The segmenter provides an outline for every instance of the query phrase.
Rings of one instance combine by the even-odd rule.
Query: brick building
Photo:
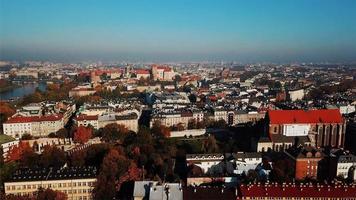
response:
[[[269,110],[266,117],[268,135],[273,145],[273,149],[282,150],[291,146],[295,138],[299,138],[299,141],[316,147],[328,147],[342,148],[344,147],[346,124],[338,109],[324,109],[320,110]]]
[[[304,148],[300,148],[296,149],[294,148],[288,149],[285,153],[292,162],[295,168],[294,167],[295,173],[295,177],[293,177],[297,180],[310,179],[316,179],[320,176],[321,170],[323,168],[320,168],[324,155],[321,151],[310,147],[306,147]]]

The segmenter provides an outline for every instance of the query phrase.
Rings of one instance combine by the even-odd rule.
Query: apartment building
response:
[[[203,173],[207,173],[212,167],[224,161],[224,154],[187,154],[186,157],[187,165],[195,165],[201,168],[203,172]]]
[[[60,191],[66,194],[69,200],[88,200],[92,199],[92,192],[94,185],[96,181],[97,169],[94,167],[65,167],[61,168],[56,168],[34,169],[21,169],[16,171],[9,180],[4,183],[5,193],[7,195],[11,194],[15,195],[24,196],[32,196],[37,190],[41,188],[45,189],[50,188],[50,189]]]
[[[57,132],[60,129],[64,127],[65,123],[62,114],[52,114],[54,115],[38,116],[33,116],[29,117],[17,116],[9,118],[3,125],[3,130],[4,134],[8,135],[15,138],[21,138],[25,134],[29,134],[36,137],[43,137],[47,136],[51,133]]]
[[[137,113],[135,112],[131,112],[127,113],[108,113],[101,115],[79,115],[74,119],[77,126],[87,126],[91,125],[92,126],[96,129],[102,128],[109,124],[115,123],[121,125],[123,125],[129,130],[136,132],[138,131],[138,121],[139,117]]]
[[[321,172],[320,168],[320,164],[324,157],[324,153],[317,149],[315,149],[311,147],[304,147],[306,148],[291,149],[284,152],[287,156],[292,162],[295,168],[294,167],[295,173],[295,179],[298,180],[303,180],[307,178],[310,179],[317,179]]]

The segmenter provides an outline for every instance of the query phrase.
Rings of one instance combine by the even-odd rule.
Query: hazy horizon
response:
[[[94,1],[90,0],[62,1],[55,1],[37,0],[27,4],[19,0],[0,0],[0,60],[48,60],[64,62],[92,60],[111,61],[117,60],[150,61],[154,62],[193,61],[208,61],[269,62],[356,62],[356,1],[348,0],[339,1],[335,0],[265,1],[260,0],[244,1],[161,1]]]

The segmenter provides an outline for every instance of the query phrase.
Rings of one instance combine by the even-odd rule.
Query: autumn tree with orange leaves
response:
[[[101,131],[101,133],[102,139],[106,142],[113,142],[118,140],[122,140],[121,141],[126,137],[129,132],[129,130],[123,125],[121,125],[114,123],[106,125]]]
[[[20,161],[22,158],[25,152],[33,151],[29,144],[30,143],[26,142],[20,141],[18,145],[16,147],[16,145],[10,148],[9,152],[8,152],[6,160],[9,161]]]
[[[1,133],[3,129],[2,128],[4,122],[10,117],[14,114],[15,114],[15,110],[12,106],[11,104],[3,102],[0,102],[0,129],[1,127],[0,131]]]
[[[91,137],[92,139],[92,129],[88,127],[80,126],[76,129],[76,130],[74,134],[74,142],[80,143],[83,144],[87,142]]]
[[[165,126],[160,123],[160,121],[155,121],[152,127],[151,131],[153,136],[157,138],[166,138],[170,137],[170,128]]]
[[[140,176],[141,172],[133,161],[128,159],[117,150],[112,148],[109,153],[105,157],[102,164],[98,178],[93,191],[93,198],[98,200],[105,199],[112,199],[117,196],[117,191],[119,191],[121,184],[126,181],[131,180],[138,180]]]
[[[9,200],[67,200],[68,198],[66,194],[62,192],[53,190],[48,188],[46,189],[40,188],[39,190],[35,192],[33,196],[26,196],[12,195],[14,194],[7,195],[0,199]]]

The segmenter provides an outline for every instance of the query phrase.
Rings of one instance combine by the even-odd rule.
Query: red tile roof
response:
[[[98,116],[96,115],[80,115],[76,117],[75,120],[79,121],[88,120],[98,120]]]
[[[344,198],[356,198],[356,189],[355,185],[348,186],[344,185],[295,185],[277,185],[273,184],[265,185],[259,185],[253,184],[255,185],[240,185],[240,197],[315,197],[313,198],[320,197],[326,197],[331,198],[335,197]]]
[[[164,70],[164,72],[168,72],[173,70],[168,66],[165,66],[153,65],[152,67],[160,70]]]
[[[309,111],[301,110],[269,110],[268,112],[268,116],[271,124],[295,124],[316,123],[342,123],[343,119],[338,109],[324,109],[322,110],[307,110]]]
[[[6,124],[13,123],[28,123],[33,122],[50,121],[57,121],[62,119],[63,117],[63,115],[61,114],[57,114],[55,115],[39,116],[41,117],[35,116],[28,117],[22,116],[16,116],[11,118],[5,122]]]
[[[149,70],[141,69],[136,69],[135,72],[137,74],[150,74]]]
[[[97,76],[101,76],[99,75],[107,74],[109,75],[113,73],[122,73],[123,70],[121,69],[112,69],[102,70],[98,69],[98,70],[91,71]]]

